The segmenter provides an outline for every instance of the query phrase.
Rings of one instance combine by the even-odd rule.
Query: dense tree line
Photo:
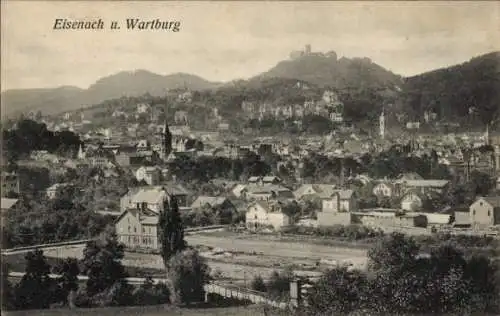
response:
[[[4,247],[27,246],[42,243],[47,243],[89,238],[96,236],[113,222],[113,217],[102,215],[96,212],[100,210],[119,211],[119,199],[128,189],[129,185],[135,185],[136,181],[129,175],[123,174],[116,177],[105,178],[100,169],[91,168],[83,169],[65,175],[58,180],[67,184],[58,188],[54,199],[48,199],[44,191],[34,195],[22,193],[19,197],[19,203],[17,212],[8,212],[2,232],[3,236],[2,241]],[[31,181],[36,184],[41,181]]]
[[[413,313],[428,314],[442,314],[461,315],[473,313],[485,314],[490,313],[495,314],[499,312],[499,266],[487,257],[478,255],[466,256],[452,245],[447,243],[431,250],[430,254],[423,255],[416,241],[410,237],[399,234],[393,234],[383,239],[369,251],[369,271],[365,272],[343,268],[333,269],[326,273],[307,295],[309,307],[306,314],[316,315],[347,314],[354,311],[380,315]]]
[[[6,220],[6,225],[2,232],[3,236],[2,240],[3,246],[7,248],[57,242],[90,238],[97,235],[108,225],[112,222],[112,218],[108,216],[104,216],[97,213],[93,210],[87,210],[79,206],[74,206],[71,201],[58,199],[40,204],[32,202],[26,202],[21,199],[19,211],[13,212],[8,212]]]
[[[45,124],[36,122],[28,119],[18,121],[15,129],[7,130],[3,130],[3,151],[7,154],[10,161],[14,161],[18,158],[27,155],[32,151],[37,150],[46,150],[51,153],[76,153],[81,142],[79,136],[72,132],[68,131],[54,132],[48,130]]]
[[[233,159],[221,157],[203,157],[198,159],[182,158],[177,158],[171,165],[171,173],[179,180],[185,182],[192,182],[205,183],[214,178],[224,178],[232,180],[238,180],[252,176],[263,176],[269,174],[271,170],[271,166],[260,158],[258,155],[251,153],[241,159]]]

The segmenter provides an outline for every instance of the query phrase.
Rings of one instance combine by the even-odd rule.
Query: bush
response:
[[[308,294],[308,304],[310,307],[310,311],[317,315],[343,315],[363,307],[362,304],[366,299],[368,281],[366,275],[358,271],[348,271],[346,267],[329,270],[312,289]]]
[[[133,294],[133,303],[136,305],[153,305],[164,304],[169,302],[170,294],[169,290],[166,284],[162,283],[154,284],[151,278],[147,277],[145,283],[135,290]]]
[[[353,241],[370,239],[379,237],[384,235],[383,231],[374,229],[367,227],[359,225],[335,225],[331,226],[310,227],[300,226],[291,226],[283,228],[283,233],[288,234],[305,235],[309,235],[323,237],[337,237],[349,241]]]
[[[92,303],[91,300],[87,294],[87,292],[85,288],[79,288],[76,293],[74,302],[76,307],[83,308],[91,307]]]
[[[265,292],[267,291],[267,287],[264,281],[261,276],[255,276],[251,284],[251,289],[260,292]]]
[[[293,272],[290,268],[286,268],[282,273],[275,271],[272,273],[270,279],[266,285],[266,288],[269,295],[274,298],[285,298],[289,296],[290,287],[290,283],[293,278]]]
[[[121,280],[116,282],[110,287],[99,293],[98,293],[90,298],[90,305],[99,307],[112,306],[123,306],[130,305],[131,302],[133,302],[132,287],[125,280]]]

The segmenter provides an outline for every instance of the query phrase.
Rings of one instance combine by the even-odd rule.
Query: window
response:
[[[476,210],[474,208],[473,213],[473,215],[476,215]]]
[[[142,233],[145,233],[145,228],[143,226],[142,231]]]
[[[483,202],[478,203],[481,205],[479,206],[483,206]]]
[[[491,211],[489,209],[488,211],[488,217],[492,216],[491,215]]]
[[[138,228],[134,227],[134,233],[137,233],[137,229]]]

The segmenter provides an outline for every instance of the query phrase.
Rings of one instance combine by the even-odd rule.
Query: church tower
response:
[[[381,139],[384,140],[385,136],[385,118],[384,109],[383,109],[381,114],[379,118],[379,134]]]
[[[489,122],[486,126],[486,130],[484,134],[484,140],[486,145],[490,145],[490,141],[489,126]]]
[[[85,152],[83,151],[82,144],[80,144],[77,156],[77,159],[82,160],[86,158]]]
[[[172,135],[169,129],[169,127],[166,119],[165,121],[165,125],[162,134],[161,154],[161,158],[165,160],[168,157],[172,150]]]

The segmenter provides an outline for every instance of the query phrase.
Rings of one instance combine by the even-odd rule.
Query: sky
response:
[[[44,88],[68,85],[86,88],[100,78],[124,71],[143,69],[164,75],[178,72],[191,73],[212,81],[226,81],[248,78],[267,70],[288,57],[291,51],[301,49],[309,43],[315,52],[336,51],[339,57],[369,57],[374,62],[400,75],[409,76],[463,62],[481,54],[500,50],[500,1],[458,2],[257,2],[89,2],[82,1],[68,2],[1,1],[1,89]],[[140,31],[126,30],[125,23],[126,18],[156,19],[181,22],[180,32],[144,30]],[[104,19],[106,30],[53,30],[55,18],[80,19]],[[113,19],[123,25],[120,30],[111,31],[108,26]]]

